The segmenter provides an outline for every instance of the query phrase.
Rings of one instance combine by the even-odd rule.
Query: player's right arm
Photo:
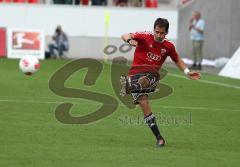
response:
[[[132,46],[137,46],[138,45],[138,41],[134,39],[133,38],[133,34],[129,33],[125,34],[124,33],[121,37],[123,41],[128,43]]]

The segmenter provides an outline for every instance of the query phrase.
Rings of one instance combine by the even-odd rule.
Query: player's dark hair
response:
[[[169,23],[167,19],[161,18],[157,18],[155,22],[154,23],[154,28],[155,30],[156,26],[161,27],[165,27],[166,32],[168,32],[169,27]]]

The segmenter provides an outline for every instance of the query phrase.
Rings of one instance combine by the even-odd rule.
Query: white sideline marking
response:
[[[216,82],[212,81],[204,80],[200,79],[200,80],[197,81],[200,82],[205,83],[221,86],[231,88],[240,89],[240,86],[234,85],[223,83]],[[171,73],[167,74],[167,75],[175,77],[185,79],[189,79],[185,76],[174,74],[169,74]]]
[[[52,104],[58,104],[63,102],[60,101],[56,102],[58,101],[53,102],[47,101],[38,101],[24,100],[20,100],[6,99],[0,99],[0,102],[5,102],[20,103],[37,103]]]
[[[240,109],[238,110],[239,109],[234,109],[220,108],[216,108],[202,107],[194,107],[188,106],[184,107],[178,106],[168,106],[162,105],[164,106],[160,106],[161,109],[161,107],[164,108],[170,108],[179,109],[183,109],[198,110],[210,110],[223,111],[227,111],[225,110],[232,111],[240,111]]]
[[[76,105],[89,105],[89,102],[85,102],[67,101],[69,100],[63,101],[39,101],[23,100],[4,99],[0,99],[0,103],[2,102],[19,103],[25,103],[42,104],[58,104],[65,103],[67,102],[72,103]],[[183,109],[198,110],[208,110],[223,111],[227,111],[225,110],[232,111],[240,111],[240,109],[236,109],[222,108],[216,108],[202,107],[186,106],[185,107],[179,106],[174,106],[160,105],[152,104],[152,106],[157,106],[161,108]],[[101,105],[100,103],[98,104],[95,103],[94,105],[92,102],[91,106],[96,105]],[[120,106],[124,106],[126,105],[120,104],[118,105]],[[109,104],[107,105],[111,105],[113,104]]]

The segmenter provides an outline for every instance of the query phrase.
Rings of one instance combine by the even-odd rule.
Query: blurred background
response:
[[[69,54],[70,57],[77,57],[83,55],[87,55],[100,54],[103,45],[102,38],[107,37],[111,45],[120,41],[119,37],[122,33],[148,30],[152,30],[153,21],[158,17],[165,17],[169,19],[170,23],[170,32],[168,38],[182,45],[177,45],[180,53],[184,56],[189,55],[191,46],[189,38],[188,25],[192,12],[196,10],[201,11],[202,15],[206,23],[206,29],[205,34],[206,38],[204,48],[204,57],[211,59],[219,57],[231,57],[238,47],[240,39],[238,31],[239,24],[239,11],[233,9],[239,7],[239,0],[229,0],[227,4],[224,0],[213,0],[209,1],[203,0],[148,0],[144,1],[132,0],[119,2],[110,0],[106,1],[92,1],[84,0],[80,2],[65,0],[45,1],[31,0],[27,1],[23,0],[5,1],[1,1],[1,10],[2,16],[0,19],[1,23],[1,27],[11,28],[40,29],[44,30],[47,44],[50,37],[54,32],[56,25],[62,25],[63,29],[70,37],[71,48]],[[95,49],[90,49],[85,46],[92,47]],[[106,17],[110,18],[106,22]]]
[[[0,19],[1,35],[1,39],[0,43],[1,49],[0,56],[5,56],[12,55],[9,51],[12,48],[6,49],[11,46],[6,44],[11,41],[11,33],[5,34],[12,29],[24,31],[28,30],[37,30],[41,31],[41,40],[43,40],[41,48],[41,57],[46,59],[46,55],[49,51],[49,45],[52,41],[52,37],[57,26],[60,24],[63,30],[67,35],[69,40],[69,50],[63,54],[68,58],[74,58],[91,57],[103,60],[106,56],[103,51],[106,46],[111,45],[118,47],[122,44],[120,37],[123,33],[142,31],[153,31],[153,21],[158,17],[164,17],[168,19],[170,23],[170,28],[168,38],[176,44],[178,51],[182,57],[186,58],[185,63],[191,64],[192,45],[190,40],[189,21],[194,11],[199,11],[205,21],[203,53],[203,65],[220,68],[222,68],[234,54],[240,45],[240,35],[239,31],[240,23],[240,14],[239,10],[240,4],[240,0],[230,0],[226,2],[225,0],[126,0],[0,0],[0,7],[1,15]],[[113,56],[123,56],[123,53],[117,51],[106,58],[111,60]],[[132,59],[133,48],[129,53],[124,54],[128,59]],[[219,69],[214,71],[216,73],[220,71]]]

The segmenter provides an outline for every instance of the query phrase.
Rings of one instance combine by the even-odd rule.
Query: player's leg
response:
[[[135,80],[131,81],[131,83],[127,89],[127,93],[139,92],[143,90],[144,89],[148,88],[150,85],[149,77],[148,79],[146,76],[142,76],[140,77]]]
[[[142,88],[141,82],[144,82],[142,78],[139,83],[139,78],[140,80],[141,76],[137,74],[138,75],[130,76],[132,77],[122,76],[120,78],[121,89],[120,94],[122,96],[124,96],[131,93],[135,93],[141,91],[143,87]]]
[[[140,96],[139,96],[137,100],[137,102],[140,106],[142,110],[144,115],[144,119],[155,136],[157,141],[157,146],[163,146],[165,145],[165,141],[161,134],[160,133],[156,120],[156,119],[153,113],[152,113],[150,105],[148,99],[148,95],[144,94]],[[137,95],[136,93],[135,95]]]
[[[151,108],[148,100],[148,96],[147,95],[143,95],[139,97],[137,101],[143,112],[144,116],[145,117],[151,114],[152,112],[151,113]]]
[[[145,73],[147,74],[137,74],[128,78],[129,77],[123,76],[122,75],[120,79],[121,87],[122,87],[120,95],[125,96],[126,94],[133,93],[147,92],[151,92],[151,86],[152,86],[157,82],[159,81],[159,74],[149,73]]]

